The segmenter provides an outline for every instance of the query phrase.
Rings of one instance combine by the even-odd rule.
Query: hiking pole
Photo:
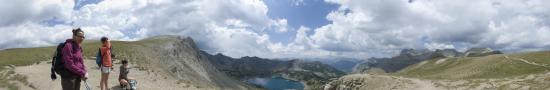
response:
[[[91,90],[91,89],[88,84],[86,79],[85,81],[84,79],[84,85],[85,83],[86,90]]]

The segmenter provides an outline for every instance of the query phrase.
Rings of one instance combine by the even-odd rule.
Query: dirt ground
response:
[[[61,86],[59,77],[55,80],[50,80],[50,72],[51,64],[44,62],[40,62],[39,64],[34,64],[28,66],[16,67],[14,71],[18,74],[26,76],[29,83],[29,85],[19,85],[21,90],[31,90],[35,89],[40,90],[61,90]],[[170,78],[169,76],[156,73],[150,70],[141,71],[136,68],[132,68],[130,71],[129,76],[135,78],[137,81],[137,88],[141,90],[195,90],[198,89],[190,85],[186,85],[185,83],[177,83],[178,80]],[[95,60],[85,60],[86,67],[89,74],[89,78],[87,81],[88,85],[94,90],[99,90],[100,88],[99,84],[100,78],[100,71],[95,63]],[[113,72],[109,75],[108,84],[111,90],[119,90],[121,89],[118,82],[119,68],[120,64],[115,62]],[[83,82],[81,82],[81,90],[86,90]]]

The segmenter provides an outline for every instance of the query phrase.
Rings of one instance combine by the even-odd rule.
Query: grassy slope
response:
[[[12,76],[10,77],[11,74],[14,74],[13,71],[8,71],[5,67],[10,65],[21,66],[29,65],[43,61],[50,61],[55,51],[56,46],[47,46],[49,47],[26,48],[19,48],[3,50],[0,51],[0,71],[6,70],[7,73],[3,74],[0,73],[0,87],[6,87],[10,89],[17,89],[13,83],[7,82],[10,81],[17,80],[22,82],[26,82],[25,78],[18,75]],[[121,41],[112,41],[113,46],[113,50],[117,57],[114,59],[122,60],[126,59],[132,63],[136,63],[138,68],[140,67],[147,66],[144,58],[148,58],[141,53],[136,50],[140,50],[148,49],[144,47],[147,47],[153,45],[156,43],[160,43],[168,41],[175,39],[176,38],[165,38],[168,37],[174,37],[172,36],[164,36],[160,37],[155,37],[133,42]],[[83,46],[84,52],[86,58],[90,58],[95,57],[96,53],[101,44],[98,40],[89,40],[84,42],[82,46]],[[48,68],[43,70],[49,70]]]
[[[444,62],[436,63],[439,59],[430,60],[412,65],[394,74],[404,76],[424,78],[433,79],[466,79],[489,78],[500,78],[509,77],[547,72],[550,71],[550,68],[528,64],[516,59],[520,58],[524,59],[530,62],[534,62],[540,64],[546,64],[550,65],[550,51],[544,51],[540,52],[535,52],[512,54],[507,54],[493,55],[481,57],[452,58],[448,58]],[[510,58],[505,58],[506,55]]]

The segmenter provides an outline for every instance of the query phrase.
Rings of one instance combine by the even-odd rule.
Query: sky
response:
[[[115,40],[132,41],[159,35],[175,35],[192,37],[200,49],[212,53],[222,53],[231,57],[254,56],[269,58],[347,58],[366,59],[370,57],[386,57],[395,55],[402,49],[412,48],[417,49],[455,49],[462,51],[472,47],[486,47],[511,53],[515,52],[536,51],[550,50],[550,1],[546,0],[3,0],[0,4],[0,49],[52,46],[71,37],[71,29],[79,27],[83,29],[88,40],[96,40],[104,35]]]

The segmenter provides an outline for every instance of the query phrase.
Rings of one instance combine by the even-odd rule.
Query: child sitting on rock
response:
[[[129,67],[128,62],[127,60],[123,60],[122,63],[123,65],[120,66],[120,68],[119,81],[122,89],[127,90],[127,89],[131,90],[135,90],[136,88],[136,86],[135,86],[137,83],[134,78],[128,77],[129,69],[131,68]]]

